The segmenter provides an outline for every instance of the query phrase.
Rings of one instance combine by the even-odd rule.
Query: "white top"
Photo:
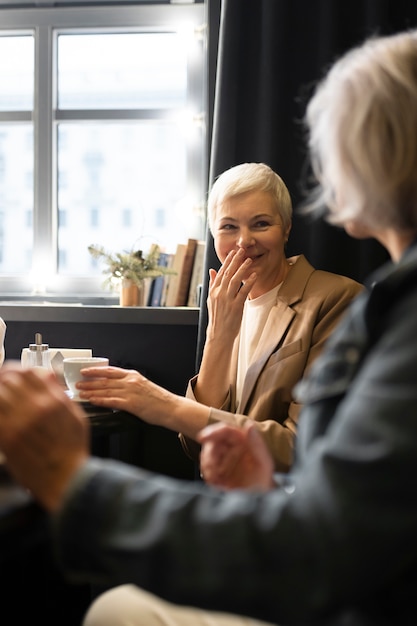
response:
[[[253,361],[253,357],[256,350],[269,314],[276,301],[277,295],[282,282],[280,284],[271,290],[257,298],[251,300],[247,299],[244,306],[240,333],[236,387],[236,401],[238,410],[242,393],[242,389],[247,370]]]

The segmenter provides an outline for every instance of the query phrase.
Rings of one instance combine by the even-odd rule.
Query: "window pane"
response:
[[[33,228],[32,224],[33,206],[33,130],[30,124],[9,125],[0,123],[0,273],[5,274],[19,274],[30,269],[33,241]]]
[[[146,122],[122,123],[60,123],[58,133],[58,158],[59,180],[66,180],[66,185],[58,188],[58,206],[60,212],[65,211],[67,222],[59,224],[58,243],[60,252],[66,250],[65,265],[61,263],[59,270],[61,274],[84,275],[99,275],[102,268],[94,262],[87,249],[89,244],[100,244],[112,251],[136,248],[147,249],[152,242],[158,243],[168,251],[175,250],[176,244],[189,236],[195,236],[196,229],[193,202],[187,199],[186,146],[183,129],[172,122]]]
[[[205,72],[204,7],[197,3],[181,6],[168,3],[164,7],[140,6],[81,7],[74,12],[50,3],[39,11],[1,11],[0,53],[0,288],[4,294],[34,293],[91,295],[100,289],[102,265],[88,254],[88,244],[99,243],[113,251],[139,247],[146,251],[154,241],[169,252],[188,237],[203,238],[205,233],[206,141],[204,120],[205,106]]]
[[[20,111],[33,109],[34,80],[34,41],[32,36],[0,36],[0,82],[1,86],[0,95],[0,111]]]
[[[60,35],[58,39],[58,105],[60,109],[118,109],[176,107],[185,105],[187,81],[187,61],[185,36],[178,33],[132,33],[130,34],[106,34]]]

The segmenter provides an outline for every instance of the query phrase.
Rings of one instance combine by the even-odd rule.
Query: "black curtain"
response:
[[[350,238],[341,229],[330,226],[321,220],[309,220],[296,212],[303,199],[307,176],[307,163],[304,131],[302,123],[306,103],[313,87],[331,63],[342,53],[371,35],[388,34],[417,26],[417,1],[410,0],[208,0],[209,42],[209,127],[210,149],[209,186],[220,173],[232,166],[247,161],[265,162],[281,175],[289,188],[295,208],[292,230],[288,246],[288,255],[303,253],[315,267],[347,275],[362,282],[370,272],[387,260],[386,251],[373,240],[358,241]],[[211,236],[207,232],[207,250],[200,319],[196,363],[198,369],[204,344],[207,321],[206,299],[209,267],[219,267]]]

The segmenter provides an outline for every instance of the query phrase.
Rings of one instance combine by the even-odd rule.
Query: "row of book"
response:
[[[161,306],[170,307],[181,306],[198,307],[200,303],[200,297],[203,278],[205,251],[205,242],[190,238],[184,243],[178,243],[175,253],[161,253],[159,263],[173,272],[156,278],[148,286],[148,293],[145,298],[146,305],[157,307]]]

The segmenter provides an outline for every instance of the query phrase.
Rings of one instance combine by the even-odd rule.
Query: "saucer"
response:
[[[71,399],[75,402],[81,403],[85,404],[90,402],[89,401],[84,399],[82,399],[79,397],[72,397],[71,395]]]
[[[68,389],[66,389],[65,392],[72,401],[79,403],[86,412],[89,413],[93,412],[98,414],[101,413],[108,413],[114,410],[107,407],[103,407],[97,406],[91,403],[87,400],[82,399],[78,397],[74,398],[72,392]]]
[[[73,393],[68,389],[66,389],[65,392],[68,396],[69,398],[75,402],[86,404],[90,404],[88,400],[83,399],[79,397],[74,397]]]

